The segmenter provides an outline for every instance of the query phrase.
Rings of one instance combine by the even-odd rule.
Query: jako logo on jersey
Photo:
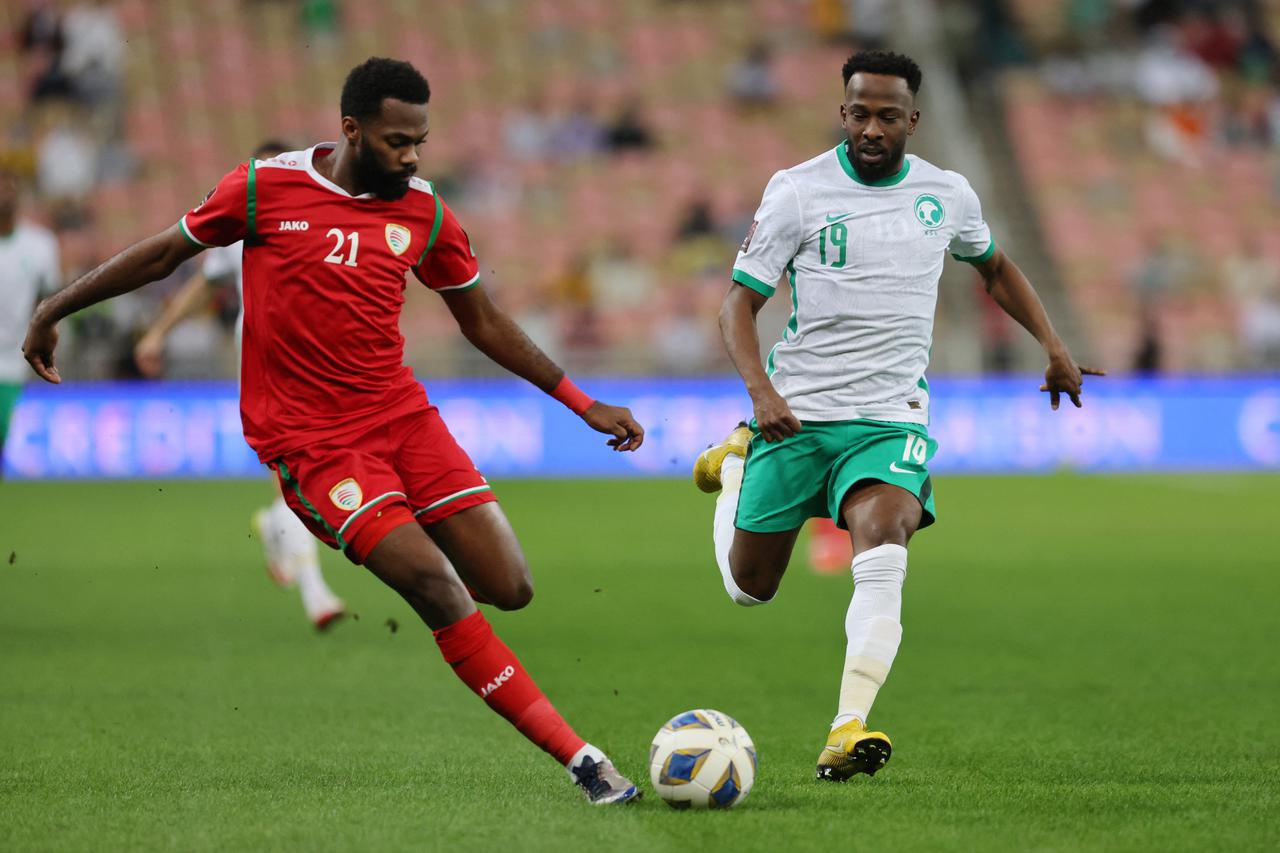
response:
[[[328,494],[332,503],[340,509],[348,511],[354,511],[362,505],[362,490],[353,478],[347,478],[332,487]]]
[[[305,231],[309,230],[309,222],[304,220],[302,221],[280,221],[278,231]]]
[[[402,255],[408,248],[411,242],[411,232],[404,226],[393,223],[387,223],[384,230],[386,241],[389,247],[396,256]]]
[[[515,671],[513,665],[507,665],[494,679],[482,688],[479,694],[483,699],[495,691],[514,675]]]
[[[943,205],[937,197],[931,194],[922,194],[915,199],[914,206],[915,215],[918,220],[926,229],[933,230],[938,228],[945,222],[945,211]]]

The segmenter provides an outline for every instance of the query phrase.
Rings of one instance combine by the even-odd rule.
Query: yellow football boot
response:
[[[887,734],[878,731],[868,732],[861,721],[855,719],[830,732],[827,742],[817,761],[817,778],[824,780],[843,782],[860,772],[872,776],[886,764],[891,754],[892,746]]]
[[[721,443],[710,446],[698,456],[693,469],[693,481],[702,492],[713,493],[721,489],[720,469],[723,461],[727,455],[732,454],[741,457],[745,460],[749,443],[752,437],[752,431],[745,423],[741,423]]]

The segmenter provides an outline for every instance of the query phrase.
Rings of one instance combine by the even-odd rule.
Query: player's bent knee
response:
[[[734,602],[742,606],[756,606],[770,602],[776,594],[780,581],[780,577],[771,577],[750,573],[733,568],[731,578],[726,578],[726,591]]]
[[[534,592],[532,582],[526,578],[522,578],[493,593],[488,596],[490,602],[499,609],[505,611],[512,611],[524,608],[531,602]]]
[[[906,546],[915,530],[916,524],[909,522],[905,519],[895,519],[887,523],[880,522],[864,523],[857,528],[856,535],[860,542],[865,544],[866,548],[876,547],[888,544]]]

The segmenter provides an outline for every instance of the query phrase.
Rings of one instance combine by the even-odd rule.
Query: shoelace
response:
[[[579,767],[574,767],[572,771],[578,785],[582,787],[593,800],[611,790],[611,785],[602,775],[603,763],[597,763],[591,756],[586,756]]]

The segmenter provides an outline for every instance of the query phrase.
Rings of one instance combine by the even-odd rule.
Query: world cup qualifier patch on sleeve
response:
[[[753,220],[740,247],[740,252],[746,252],[755,233],[758,226],[758,220]]]
[[[215,186],[206,193],[198,205],[195,207],[193,212],[199,210],[213,197],[217,190],[217,186]]]

